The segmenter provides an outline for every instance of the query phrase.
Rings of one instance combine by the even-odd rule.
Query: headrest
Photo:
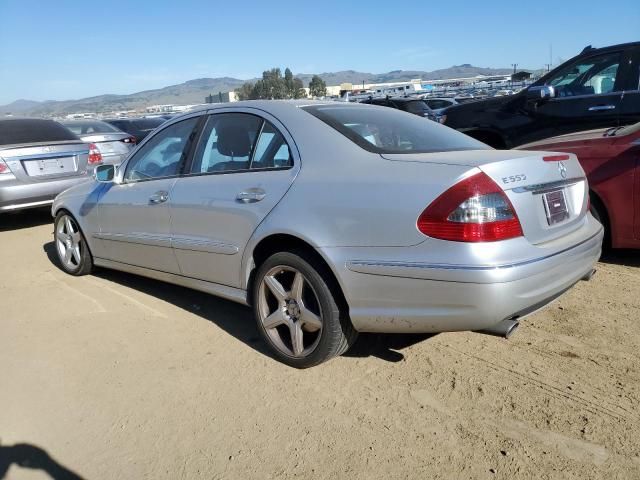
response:
[[[216,127],[217,133],[217,148],[220,154],[230,157],[246,157],[250,154],[252,142],[247,128],[236,124],[223,123]]]

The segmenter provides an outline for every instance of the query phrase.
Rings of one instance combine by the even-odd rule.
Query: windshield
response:
[[[626,126],[620,127],[616,127],[609,129],[606,133],[607,136],[623,136],[638,132],[640,131],[640,122]]]
[[[329,125],[367,151],[380,154],[403,153],[426,153],[448,151],[477,150],[492,148],[466,135],[422,117],[394,109],[362,106],[316,105],[301,107],[306,111]]]
[[[98,121],[94,121],[90,122],[63,122],[64,127],[65,126],[77,135],[84,135],[102,133],[115,133],[120,131],[113,126],[107,123]]]
[[[0,121],[0,145],[23,144],[45,142],[52,142],[80,140],[72,132],[57,122],[51,120],[35,119],[13,119]]]

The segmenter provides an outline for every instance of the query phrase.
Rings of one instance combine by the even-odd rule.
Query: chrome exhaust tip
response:
[[[496,336],[502,337],[506,339],[510,338],[512,334],[516,331],[519,325],[519,321],[516,319],[508,319],[500,322],[493,326],[477,331],[480,333]]]

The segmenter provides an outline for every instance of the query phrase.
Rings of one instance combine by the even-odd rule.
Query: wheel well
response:
[[[263,239],[257,244],[253,251],[253,256],[254,266],[250,273],[247,285],[247,300],[250,305],[253,300],[253,290],[255,286],[255,275],[260,266],[272,255],[279,252],[289,252],[298,253],[310,260],[312,260],[327,283],[333,294],[337,304],[344,312],[348,312],[348,304],[341,287],[333,271],[325,260],[315,248],[305,241],[292,235],[284,234],[274,234]]]
[[[478,130],[474,131],[464,132],[473,138],[482,142],[494,148],[499,149],[506,149],[506,142],[500,134],[491,131],[485,130]]]
[[[594,190],[590,189],[589,192],[589,196],[592,208],[596,209],[601,218],[601,222],[603,225],[605,230],[605,234],[604,243],[605,247],[610,247],[612,244],[612,239],[611,224],[610,220],[609,213],[604,203],[601,198]]]

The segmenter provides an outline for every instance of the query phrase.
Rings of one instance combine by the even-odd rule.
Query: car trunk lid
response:
[[[586,214],[588,198],[588,188],[585,175],[575,155],[564,153],[519,151],[481,150],[416,154],[383,154],[383,158],[394,161],[456,165],[474,167],[488,175],[506,194],[513,206],[520,221],[524,235],[531,243],[536,244],[547,242],[563,236],[579,228]]]
[[[124,155],[129,152],[133,143],[124,143],[123,140],[126,139],[131,138],[131,135],[124,133],[100,133],[98,134],[82,135],[81,138],[84,142],[95,144],[103,156]]]
[[[16,178],[28,181],[46,180],[56,178],[83,175],[87,174],[88,145],[78,141],[61,141],[24,145],[13,145],[0,148],[0,157],[7,165]]]

